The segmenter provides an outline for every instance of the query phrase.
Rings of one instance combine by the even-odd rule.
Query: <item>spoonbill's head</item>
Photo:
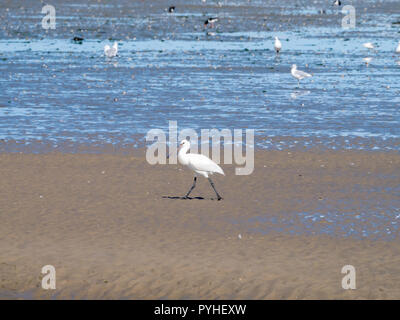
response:
[[[293,69],[291,70],[296,70],[297,69],[297,65],[295,64],[293,64],[291,68]]]
[[[116,42],[114,42],[113,47],[116,48],[118,47],[118,43]]]
[[[183,140],[179,143],[178,150],[178,151],[185,147],[188,149],[190,148],[190,142],[187,140]],[[168,154],[167,157],[167,159],[169,159],[171,155],[172,154]]]
[[[278,41],[279,40],[277,36],[275,36],[275,40]]]
[[[179,146],[181,147],[179,148],[186,147],[190,147],[190,142],[187,140],[183,140],[181,141]]]

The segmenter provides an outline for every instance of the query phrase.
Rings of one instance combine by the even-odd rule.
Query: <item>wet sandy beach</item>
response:
[[[400,161],[399,154],[347,152],[295,152],[261,151],[256,153],[256,167],[253,176],[234,176],[232,166],[222,166],[228,175],[213,178],[225,200],[217,201],[206,180],[201,179],[192,196],[205,199],[179,200],[165,198],[182,196],[191,184],[192,174],[176,165],[149,166],[141,153],[129,155],[104,154],[96,155],[51,153],[38,155],[20,154],[1,154],[0,210],[0,263],[3,274],[1,287],[3,297],[25,298],[176,299],[194,298],[199,299],[400,299],[399,246],[398,242]],[[57,290],[48,292],[41,289],[41,268],[46,264],[54,265],[57,273]],[[341,268],[349,263],[357,269],[357,290],[343,290]],[[311,218],[302,220],[300,212],[308,212]],[[367,211],[368,218],[362,216]]]

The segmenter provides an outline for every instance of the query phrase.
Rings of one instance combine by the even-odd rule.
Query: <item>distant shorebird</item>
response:
[[[363,46],[368,49],[374,49],[375,48],[373,43],[369,42],[365,43],[364,42]]]
[[[275,36],[275,40],[274,47],[276,51],[276,53],[279,53],[282,47],[282,45],[279,39],[277,39],[279,38]]]
[[[168,12],[171,13],[173,13],[175,10],[175,6],[172,6],[168,8]]]
[[[400,53],[400,40],[399,43],[396,49],[396,53]]]
[[[340,0],[336,0],[334,3],[334,5],[339,6],[341,6],[341,1]]]
[[[363,60],[366,64],[367,68],[369,65],[369,64],[372,60],[372,58],[370,57],[365,57],[367,58],[363,58]]]
[[[118,50],[118,43],[116,42],[115,41],[112,47],[108,46],[110,45],[105,45],[104,48],[104,53],[106,57],[111,58],[117,56]]]
[[[296,64],[293,64],[291,70],[291,72],[292,76],[298,80],[298,85],[300,85],[300,80],[301,80],[308,77],[312,77],[312,75],[302,71],[298,70]]]
[[[85,39],[84,38],[75,36],[73,39],[74,42],[76,42],[83,43],[81,42]]]
[[[204,23],[204,27],[210,26],[212,28],[214,27],[214,23],[218,21],[218,18],[208,18]]]
[[[195,154],[187,153],[190,148],[190,142],[187,140],[182,140],[180,144],[180,148],[178,154],[178,159],[181,164],[186,166],[195,172],[195,175],[192,187],[190,189],[184,197],[186,200],[194,188],[195,188],[197,179],[197,175],[201,175],[209,180],[211,186],[215,192],[219,201],[223,198],[218,194],[213,182],[209,176],[215,173],[225,175],[221,167],[214,162],[209,158],[202,154]]]

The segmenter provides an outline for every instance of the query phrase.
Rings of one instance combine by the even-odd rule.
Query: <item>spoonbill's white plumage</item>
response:
[[[118,43],[116,42],[115,41],[112,47],[108,46],[110,45],[105,45],[104,48],[104,53],[106,57],[111,58],[117,56],[118,50]]]
[[[297,69],[297,65],[295,64],[293,64],[291,70],[291,72],[292,76],[298,80],[298,84],[300,84],[300,80],[301,80],[308,77],[312,77],[312,75],[305,72],[301,71]]]
[[[375,48],[373,43],[369,42],[365,43],[364,42],[363,46],[368,49],[374,49]]]
[[[396,49],[396,53],[400,53],[400,40]]]
[[[275,40],[274,47],[277,53],[279,53],[282,47],[282,45],[278,37],[275,37]]]
[[[221,167],[214,162],[206,156],[202,154],[195,154],[187,153],[190,148],[190,142],[187,140],[182,140],[180,144],[180,148],[178,154],[178,160],[181,164],[186,166],[195,172],[195,175],[192,187],[190,189],[184,197],[187,198],[196,185],[197,175],[200,175],[208,179],[217,196],[218,200],[221,200],[222,198],[218,193],[210,177],[211,174],[217,173],[225,175]]]

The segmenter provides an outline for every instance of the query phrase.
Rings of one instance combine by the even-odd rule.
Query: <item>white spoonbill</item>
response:
[[[275,40],[274,47],[276,51],[276,53],[279,53],[282,47],[282,45],[278,37],[275,36]]]
[[[190,189],[184,197],[184,198],[188,198],[191,191],[195,188],[198,174],[208,179],[217,196],[218,200],[221,200],[222,198],[218,193],[215,187],[213,182],[209,176],[215,173],[225,175],[221,167],[214,162],[206,156],[202,154],[195,154],[187,153],[190,147],[190,142],[187,140],[181,140],[178,155],[178,160],[181,164],[186,166],[195,172],[193,184]]]
[[[291,70],[291,72],[292,76],[298,80],[298,84],[300,85],[300,80],[301,80],[307,77],[312,77],[312,75],[302,71],[298,70],[297,69],[297,65],[295,64],[293,64]]]
[[[106,57],[111,58],[117,56],[118,50],[118,43],[116,42],[115,41],[112,47],[108,46],[110,45],[105,45],[104,48],[104,53]]]
[[[364,43],[363,46],[368,49],[374,49],[374,44],[370,42],[366,42],[368,43]]]
[[[399,43],[396,49],[396,53],[400,53],[400,40]]]

